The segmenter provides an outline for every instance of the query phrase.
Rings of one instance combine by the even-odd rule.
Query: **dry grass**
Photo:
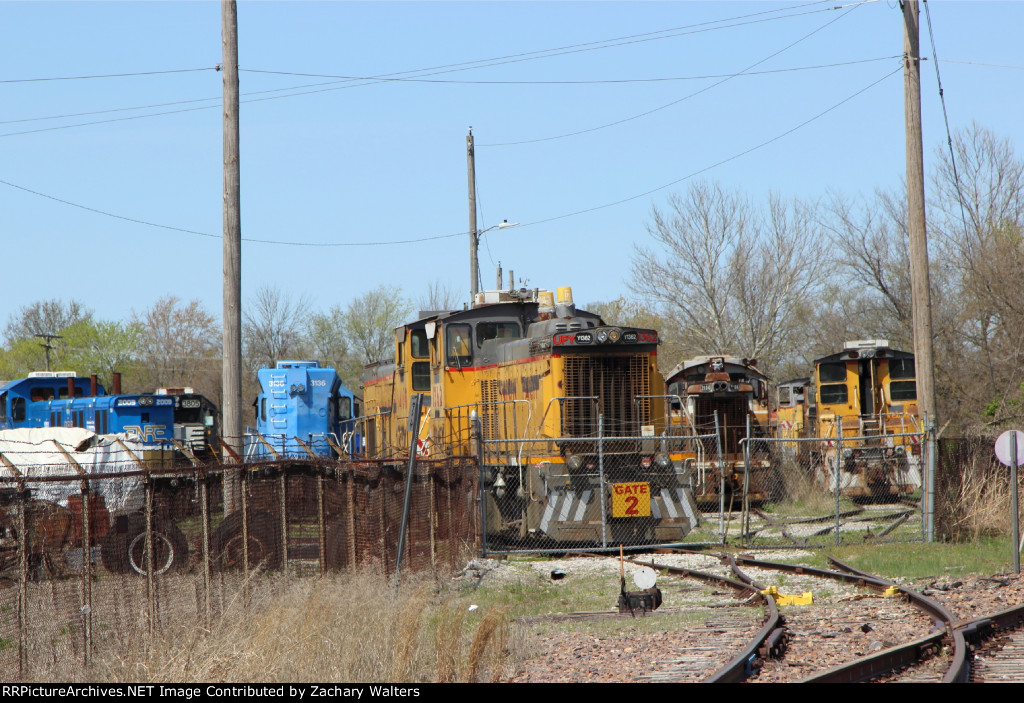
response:
[[[194,682],[319,682],[323,681],[410,682],[498,680],[511,666],[508,644],[508,617],[501,607],[484,607],[470,613],[456,597],[444,593],[433,580],[409,578],[397,589],[385,576],[367,572],[318,578],[294,579],[264,575],[250,583],[247,603],[238,587],[221,602],[221,613],[209,630],[197,625],[195,601],[176,600],[177,611],[165,604],[160,627],[150,636],[144,603],[116,626],[97,628],[93,663],[86,669],[78,656],[61,656],[52,644],[53,631],[40,629],[29,680],[153,683]]]
[[[956,455],[945,461],[936,474],[939,480],[937,507],[937,524],[939,534],[945,539],[955,541],[968,541],[984,537],[1009,534],[1011,530],[1010,491],[1009,469],[994,462],[991,443],[982,441],[958,448]]]

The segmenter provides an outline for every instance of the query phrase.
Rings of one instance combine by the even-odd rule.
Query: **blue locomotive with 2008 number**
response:
[[[125,433],[132,440],[148,445],[162,445],[173,438],[174,416],[174,399],[144,394],[119,394],[119,377],[115,374],[115,394],[107,395],[105,388],[97,382],[96,377],[80,377],[74,371],[32,372],[26,378],[0,383],[0,429],[56,427],[81,427],[99,434]]]

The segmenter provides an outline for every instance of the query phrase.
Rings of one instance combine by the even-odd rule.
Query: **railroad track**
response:
[[[1024,606],[1014,607],[984,618],[963,621],[941,603],[911,589],[832,560],[835,571],[682,550],[664,550],[656,555],[628,560],[672,575],[658,584],[666,595],[666,608],[647,615],[658,620],[691,609],[702,613],[699,619],[687,626],[685,635],[664,631],[636,647],[625,644],[628,638],[609,643],[638,660],[643,650],[643,668],[624,680],[647,682],[855,682],[860,681],[939,682],[1024,680],[1024,630]],[[760,593],[772,584],[783,594],[798,595],[810,590],[814,595],[814,604],[777,607],[774,600]],[[673,605],[677,593],[701,594],[688,605]],[[605,612],[557,617],[622,618]],[[606,657],[599,643],[590,649],[590,656]],[[1005,590],[1004,600],[1017,596]],[[972,649],[979,653],[972,667]]]

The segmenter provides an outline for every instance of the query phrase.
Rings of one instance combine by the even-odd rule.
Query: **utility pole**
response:
[[[904,35],[907,197],[909,246],[915,363],[919,409],[934,427],[937,423],[935,396],[932,333],[932,308],[931,304],[925,211],[922,126],[920,88],[919,13],[918,0],[903,0]]]
[[[478,250],[479,236],[477,231],[476,214],[475,161],[474,143],[471,126],[466,139],[467,152],[469,215],[470,259],[470,306],[472,306],[478,291]]]
[[[34,336],[47,340],[39,345],[45,349],[45,355],[46,371],[50,371],[50,351],[54,348],[51,343],[53,339],[61,339],[63,336],[52,334],[35,334]]]
[[[233,456],[243,456],[241,376],[241,237],[240,212],[239,111],[238,46],[237,41],[237,0],[222,0],[223,128],[223,323],[222,432],[225,445],[223,459],[225,463],[233,462]],[[241,479],[228,471],[224,483],[224,512],[229,513],[240,508]]]

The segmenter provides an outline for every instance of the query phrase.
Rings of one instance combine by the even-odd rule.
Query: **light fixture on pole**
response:
[[[470,304],[472,305],[479,290],[479,275],[478,252],[479,242],[482,235],[495,229],[503,229],[519,225],[521,223],[515,222],[511,223],[506,219],[500,223],[482,230],[470,232],[471,240],[471,295]]]

